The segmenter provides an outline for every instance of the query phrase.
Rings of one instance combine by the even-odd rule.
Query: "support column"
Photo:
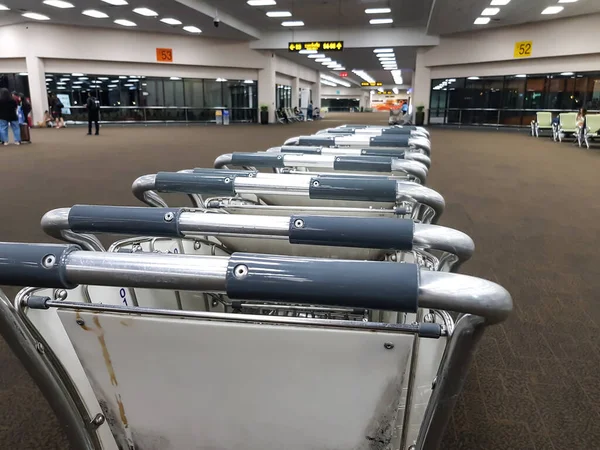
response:
[[[430,69],[425,65],[424,58],[425,53],[430,49],[425,47],[417,49],[416,64],[416,68],[413,77],[413,91],[412,95],[413,113],[413,121],[415,120],[416,108],[419,106],[425,106],[425,120],[424,124],[428,124],[430,101],[431,80]]]
[[[299,92],[300,86],[299,79],[299,77],[292,78],[291,87],[291,99],[292,111],[295,107],[299,107]]]
[[[268,53],[265,58],[265,67],[258,72],[258,101],[259,111],[261,105],[267,105],[269,108],[269,123],[275,123],[276,79],[275,72],[276,58],[274,54]]]
[[[320,77],[321,73],[318,71],[316,75],[317,76],[317,80],[315,84],[313,85],[312,90],[312,96],[313,106],[318,108],[321,109],[321,88]]]
[[[48,102],[45,77],[45,67],[44,62],[41,58],[34,56],[26,56],[26,63],[31,103],[32,105],[32,114],[34,124],[39,121],[43,121],[44,111],[48,110]]]

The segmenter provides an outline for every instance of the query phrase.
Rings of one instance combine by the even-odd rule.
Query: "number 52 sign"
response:
[[[514,52],[514,58],[524,58],[531,57],[532,55],[532,48],[533,42],[531,41],[521,41],[515,43]]]
[[[156,58],[158,62],[173,62],[173,50],[169,48],[156,48]]]

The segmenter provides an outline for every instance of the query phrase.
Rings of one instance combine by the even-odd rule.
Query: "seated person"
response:
[[[295,115],[299,118],[303,119],[304,115],[303,116],[302,110],[301,112],[297,106],[295,106],[293,111]]]
[[[54,126],[53,119],[51,115],[47,109],[44,113],[43,124],[43,126],[50,128],[51,128]]]

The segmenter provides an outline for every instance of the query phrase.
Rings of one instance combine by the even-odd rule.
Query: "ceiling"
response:
[[[431,17],[428,28],[428,34],[439,35],[446,35],[461,32],[485,29],[492,27],[497,27],[564,18],[579,15],[600,13],[600,0],[579,0],[574,3],[564,3],[559,5],[557,0],[513,0],[508,4],[500,7],[500,12],[492,17],[492,21],[486,25],[474,25],[474,21],[486,7],[490,6],[490,0],[437,0],[431,13]],[[541,13],[547,6],[563,6],[565,10],[555,15],[542,15]]]
[[[129,4],[125,6],[112,6],[99,0],[68,0],[76,8],[62,9],[43,4],[41,0],[0,0],[0,3],[8,7],[11,11],[0,11],[0,23],[11,23],[38,22],[20,16],[24,12],[34,12],[46,15],[51,19],[48,23],[94,27],[109,28],[132,31],[145,31],[152,32],[191,35],[181,28],[187,25],[196,26],[202,30],[200,36],[230,39],[248,40],[248,35],[222,22],[218,29],[213,26],[213,16],[203,14],[176,1],[160,0],[127,0]],[[107,14],[110,18],[102,19],[96,19],[83,15],[82,10],[94,9]],[[159,13],[158,17],[144,17],[132,11],[139,7],[149,8]],[[172,26],[162,23],[159,19],[165,17],[176,18],[184,23],[178,26]],[[138,27],[125,27],[114,23],[114,19],[126,19],[136,23]]]
[[[341,27],[369,27],[369,19],[383,17],[392,17],[394,21],[393,25],[403,27],[426,27],[432,0],[277,0],[277,6],[252,7],[247,4],[246,0],[206,0],[216,8],[233,16],[242,18],[261,30],[268,31],[282,31],[281,22],[285,20],[303,20],[306,28],[325,29],[335,29]],[[391,7],[393,13],[385,14],[369,15],[365,13],[365,8],[379,8],[381,7]],[[270,18],[266,16],[266,11],[288,11],[292,13],[292,18]],[[391,28],[392,25],[377,25],[382,28]]]

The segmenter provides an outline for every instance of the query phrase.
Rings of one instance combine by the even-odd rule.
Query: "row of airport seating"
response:
[[[580,148],[584,145],[589,149],[591,144],[600,137],[600,114],[590,114],[583,116],[586,117],[582,126],[578,121],[578,112],[559,113],[554,119],[551,112],[536,112],[536,119],[531,124],[531,135],[535,137],[539,137],[545,133],[550,133],[555,142],[561,142],[567,137],[572,136],[577,142]]]

